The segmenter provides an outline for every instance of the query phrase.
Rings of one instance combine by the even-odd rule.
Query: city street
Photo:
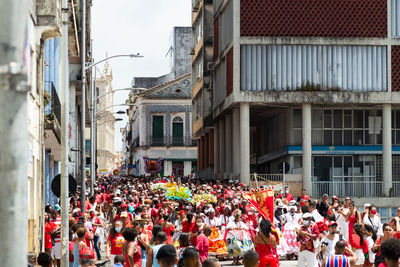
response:
[[[400,257],[400,0],[302,0],[169,0],[0,0],[0,204],[0,237],[9,243],[0,252],[0,266],[78,267],[113,266],[105,257],[105,243],[109,249],[108,257],[130,266],[145,264],[146,256],[152,255],[166,266],[171,267],[178,256],[185,264],[205,262],[210,254],[223,259],[236,259],[240,256],[264,266],[298,266],[297,261],[278,261],[279,256],[286,259],[307,258],[309,264],[315,260],[348,260],[363,265],[366,260],[377,265],[383,260],[397,262]],[[239,262],[225,261],[221,266],[236,266]]]

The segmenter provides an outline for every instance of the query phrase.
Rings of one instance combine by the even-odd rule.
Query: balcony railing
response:
[[[322,194],[335,195],[341,197],[349,196],[354,197],[378,197],[383,195],[383,181],[313,181],[312,192],[312,196],[317,197],[324,195]]]
[[[400,181],[393,181],[392,186],[393,189],[392,194],[393,197],[400,197]]]
[[[269,181],[278,182],[283,181],[283,174],[251,174],[250,179],[252,181],[264,181],[268,182]]]
[[[172,137],[171,144],[173,146],[184,146],[184,138],[182,137]]]
[[[50,82],[51,86],[51,88],[48,97],[49,102],[45,108],[46,122],[47,126],[48,126],[52,123],[54,123],[54,119],[56,119],[59,125],[61,122],[61,105],[59,97],[57,92],[52,82]]]
[[[165,146],[165,144],[164,137],[152,137],[151,140],[151,145],[154,146]]]

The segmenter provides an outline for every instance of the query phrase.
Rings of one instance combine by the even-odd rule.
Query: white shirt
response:
[[[221,225],[221,220],[219,218],[215,217],[213,219],[209,219],[209,217],[206,217],[204,221],[205,221],[205,224],[210,226],[211,227],[220,227]]]
[[[365,214],[364,218],[363,219],[364,224],[371,225],[375,231],[376,231],[378,236],[384,235],[383,234],[382,224],[380,218],[376,215],[375,214],[372,218],[367,215],[369,214]]]
[[[320,214],[317,209],[314,209],[311,213],[316,223],[319,222],[323,221],[324,219]]]
[[[325,252],[323,256],[326,257],[327,257],[331,254],[334,254],[335,252],[334,248],[336,244],[339,240],[339,235],[337,234],[335,234],[333,240],[329,239],[330,238],[325,237],[321,240],[320,245],[322,246],[323,243],[327,244]]]
[[[285,213],[287,214],[282,215],[283,220],[285,223],[286,224],[297,225],[299,224],[301,219],[301,215],[297,213],[296,212],[293,216],[289,213]]]

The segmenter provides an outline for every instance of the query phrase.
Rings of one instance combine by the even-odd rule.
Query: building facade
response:
[[[108,62],[106,62],[100,78],[96,78],[95,83],[95,93],[96,97],[100,97],[96,102],[97,123],[96,162],[98,171],[104,173],[113,171],[115,167],[114,133],[115,129],[114,124],[116,119],[113,112],[114,96],[112,82],[113,78],[112,71]],[[91,146],[90,133],[90,128],[87,128],[86,142],[87,162],[89,166],[91,160],[90,157]]]
[[[27,96],[28,160],[27,187],[28,201],[27,205],[28,235],[28,251],[38,253],[44,250],[44,219],[43,215],[45,205],[58,203],[57,197],[52,193],[51,186],[52,180],[60,172],[61,148],[60,144],[61,136],[61,116],[60,91],[61,29],[62,25],[61,16],[61,1],[37,0],[29,0],[28,38],[27,42],[29,55],[28,82],[30,89]],[[70,130],[69,137],[70,147],[75,150],[79,150],[80,146],[79,139],[81,135],[79,130],[80,102],[79,96],[81,91],[80,70],[79,35],[81,27],[80,12],[80,1],[74,1],[74,9],[71,2],[69,12],[69,51],[70,75]],[[77,178],[79,174],[79,155],[71,151],[69,169],[71,175]],[[90,10],[88,5],[88,18],[87,25],[90,20]],[[90,27],[88,27],[88,36],[90,41]]]
[[[214,22],[214,64],[212,105],[216,145],[214,149],[214,173],[217,178],[237,178],[248,184],[253,173],[262,174],[270,180],[282,181],[279,165],[285,161],[289,167],[287,181],[297,192],[303,187],[312,195],[317,197],[325,193],[356,198],[365,201],[379,196],[377,205],[385,206],[384,197],[399,196],[400,167],[398,156],[398,118],[400,95],[400,54],[398,1],[348,1],[285,1],[215,0],[213,4]]]
[[[191,125],[192,121],[191,88],[191,69],[190,50],[192,43],[192,32],[190,27],[174,27],[171,36],[171,47],[169,51],[171,69],[168,74],[158,77],[135,77],[132,83],[134,87],[139,89],[131,92],[130,99],[126,102],[131,104],[129,111],[129,122],[125,130],[125,149],[130,157],[125,156],[125,167],[129,173],[137,176],[150,174],[147,163],[152,160],[157,161],[158,173],[162,176],[187,176],[197,169],[197,149],[192,139]]]
[[[130,174],[137,176],[150,175],[148,168],[148,161],[153,160],[157,161],[160,176],[188,176],[196,169],[197,149],[191,138],[191,100],[190,96],[191,92],[190,73],[168,83],[148,90],[137,95],[132,95],[132,103],[137,105],[130,109],[130,119],[131,125],[127,133],[127,137],[130,154],[130,160],[129,165],[132,166]]]
[[[214,133],[213,122],[212,99],[212,85],[213,63],[213,34],[214,30],[213,15],[213,1],[196,0],[192,2],[192,48],[191,52],[192,56],[192,105],[193,109],[192,116],[193,123],[192,127],[193,137],[197,139],[198,151],[198,169],[197,176],[203,178],[213,178],[214,154]]]

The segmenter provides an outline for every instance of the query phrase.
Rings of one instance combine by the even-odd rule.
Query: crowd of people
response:
[[[324,195],[321,200],[311,199],[303,188],[300,196],[295,200],[287,187],[275,196],[274,220],[271,221],[261,215],[256,208],[243,198],[243,192],[251,191],[251,187],[235,182],[217,182],[196,181],[188,178],[174,180],[109,176],[98,178],[93,196],[87,198],[84,203],[86,212],[82,212],[79,192],[70,199],[69,240],[70,267],[93,266],[96,261],[109,259],[114,266],[138,267],[165,266],[220,266],[220,261],[233,259],[233,264],[248,266],[279,266],[279,259],[298,259],[298,266],[322,267],[355,266],[397,266],[400,253],[400,207],[396,217],[392,218],[389,223],[382,224],[380,216],[373,204],[364,204],[364,210],[359,211],[349,197],[342,200],[335,196]],[[60,266],[60,207],[57,203],[54,207],[46,205],[45,251],[37,257],[37,263],[42,266]],[[174,195],[168,194],[167,186],[177,187]],[[100,243],[106,246],[106,255],[101,254]],[[190,199],[184,195],[189,193],[200,197]]]

